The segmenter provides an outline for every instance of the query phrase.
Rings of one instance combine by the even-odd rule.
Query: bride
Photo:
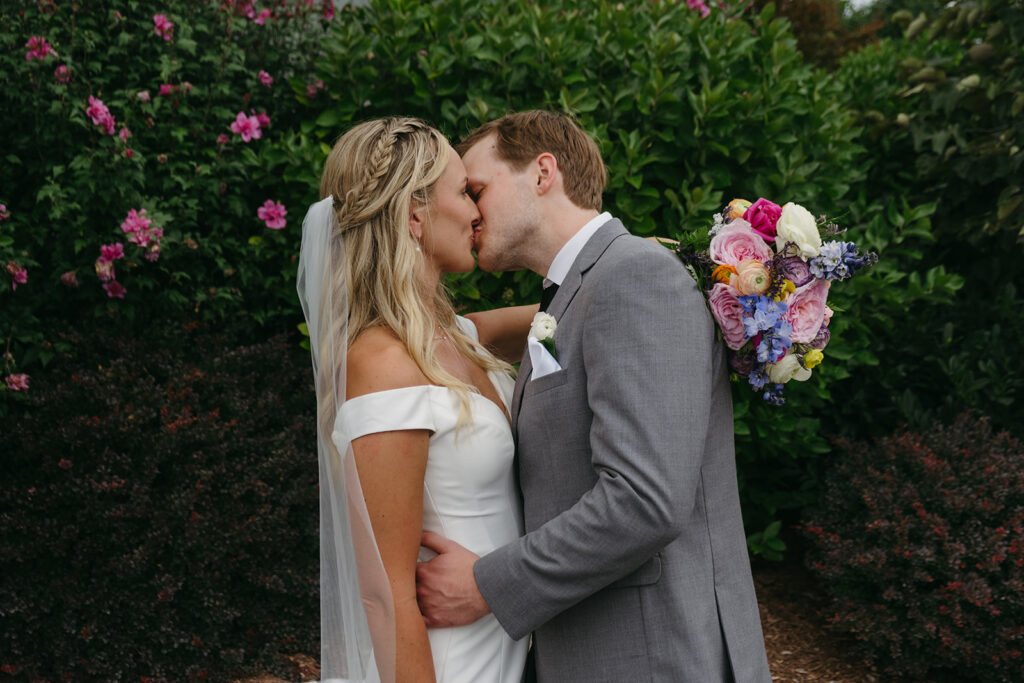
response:
[[[519,500],[512,469],[514,447],[508,418],[512,384],[506,360],[519,358],[536,305],[457,317],[445,292],[442,275],[469,271],[474,267],[473,242],[480,215],[467,189],[466,171],[458,155],[439,132],[416,118],[388,118],[359,124],[340,138],[325,162],[320,189],[322,200],[311,206],[304,221],[297,287],[309,330],[316,382],[318,443],[320,470],[322,680],[377,682],[418,681],[518,683],[524,667],[527,640],[512,641],[491,614],[463,628],[427,629],[417,606],[415,580],[416,561],[428,559],[429,551],[419,546],[422,530],[435,531],[482,555],[521,535]]]

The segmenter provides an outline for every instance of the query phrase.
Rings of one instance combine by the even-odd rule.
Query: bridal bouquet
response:
[[[730,352],[730,366],[770,403],[783,404],[783,385],[791,380],[805,381],[824,357],[823,350],[830,340],[829,325],[833,312],[826,303],[832,281],[846,279],[878,260],[875,254],[861,254],[854,243],[840,240],[822,241],[841,232],[835,224],[815,219],[807,209],[791,202],[781,206],[762,198],[753,203],[735,198],[714,220],[706,247],[692,243],[679,245],[676,252],[689,267],[707,296],[709,307]]]

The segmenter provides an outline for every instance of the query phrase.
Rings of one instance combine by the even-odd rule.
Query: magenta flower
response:
[[[776,236],[776,225],[783,209],[778,205],[764,198],[760,198],[748,207],[743,215],[743,219],[749,223],[754,232],[761,236],[766,242],[774,244]]]
[[[153,16],[155,32],[167,42],[171,41],[173,37],[173,29],[174,25],[165,14],[157,14]]]
[[[0,204],[0,222],[4,221],[10,217],[10,214],[5,204]]]
[[[146,216],[147,210],[143,209],[137,212],[135,209],[131,209],[126,218],[122,223],[120,227],[124,233],[136,233],[142,230],[148,230],[152,221]]]
[[[54,74],[55,82],[63,84],[69,82],[71,73],[67,65],[62,64],[55,69]]]
[[[226,133],[222,133],[217,136],[216,143],[222,145],[228,143],[230,138]]]
[[[114,280],[115,275],[113,262],[105,261],[101,257],[96,260],[94,264],[95,271],[99,280],[102,282],[108,282]]]
[[[264,221],[269,229],[283,229],[287,223],[284,217],[288,214],[283,204],[277,203],[270,199],[265,201],[264,205],[258,208],[257,213],[258,218]]]
[[[260,112],[255,114],[257,121],[261,128],[269,128],[271,124],[269,116],[264,112]],[[252,109],[251,112],[254,113]]]
[[[6,268],[12,279],[12,290],[16,290],[19,284],[25,284],[27,281],[27,270],[14,262],[8,262]]]
[[[317,94],[317,89],[314,84],[310,84],[306,86],[306,92],[307,96],[312,97]]]
[[[688,9],[700,11],[702,18],[706,18],[710,13],[710,8],[705,4],[704,0],[687,0]]]
[[[242,112],[238,112],[236,119],[230,126],[231,131],[242,137],[243,141],[248,143],[252,139],[257,139],[262,137],[261,127],[258,119],[254,116],[247,116]]]
[[[31,61],[34,59],[45,60],[48,55],[58,56],[52,45],[43,36],[32,36],[24,46],[30,50],[26,53],[26,60]]]
[[[264,70],[260,70],[258,73],[258,78],[260,82],[264,85],[268,87],[272,85],[274,79],[269,73]]]
[[[169,84],[161,84],[158,94],[160,96],[166,96],[171,94],[175,89],[173,85]]]
[[[259,12],[258,16],[253,20],[255,24],[261,25],[265,25],[266,19],[271,17],[272,13],[270,9],[265,8]]]
[[[60,276],[61,283],[70,288],[77,288],[79,285],[75,271],[67,271]]]
[[[122,126],[118,133],[118,135],[122,141],[127,141],[128,138],[131,137],[131,131],[124,126]]]
[[[322,10],[323,15],[326,21],[330,21],[334,18],[335,14],[335,8],[332,0],[328,0],[323,3]]]
[[[25,391],[29,389],[29,375],[22,373],[17,374],[10,374],[4,379],[8,390],[15,391]]]
[[[124,299],[127,291],[125,287],[115,280],[116,281],[111,281],[102,285],[103,289],[106,291],[108,298],[117,298]]]
[[[151,102],[151,97],[150,92],[145,90],[143,91],[139,91],[137,94],[138,99],[143,102]]]
[[[113,135],[116,127],[115,121],[108,109],[102,101],[90,95],[88,99],[89,105],[85,111],[95,125],[102,126],[105,134]]]
[[[115,244],[101,245],[101,254],[100,259],[108,263],[111,263],[124,257],[124,251],[123,244],[119,243],[113,243]]]

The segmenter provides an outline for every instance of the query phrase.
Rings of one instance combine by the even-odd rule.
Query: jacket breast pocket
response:
[[[568,378],[568,373],[566,369],[561,369],[538,378],[529,380],[524,389],[524,397],[533,396],[565,384]]]

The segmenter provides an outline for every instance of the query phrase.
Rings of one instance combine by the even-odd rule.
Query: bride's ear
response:
[[[422,239],[425,217],[425,207],[415,202],[410,206],[409,229],[414,239],[418,242]]]

